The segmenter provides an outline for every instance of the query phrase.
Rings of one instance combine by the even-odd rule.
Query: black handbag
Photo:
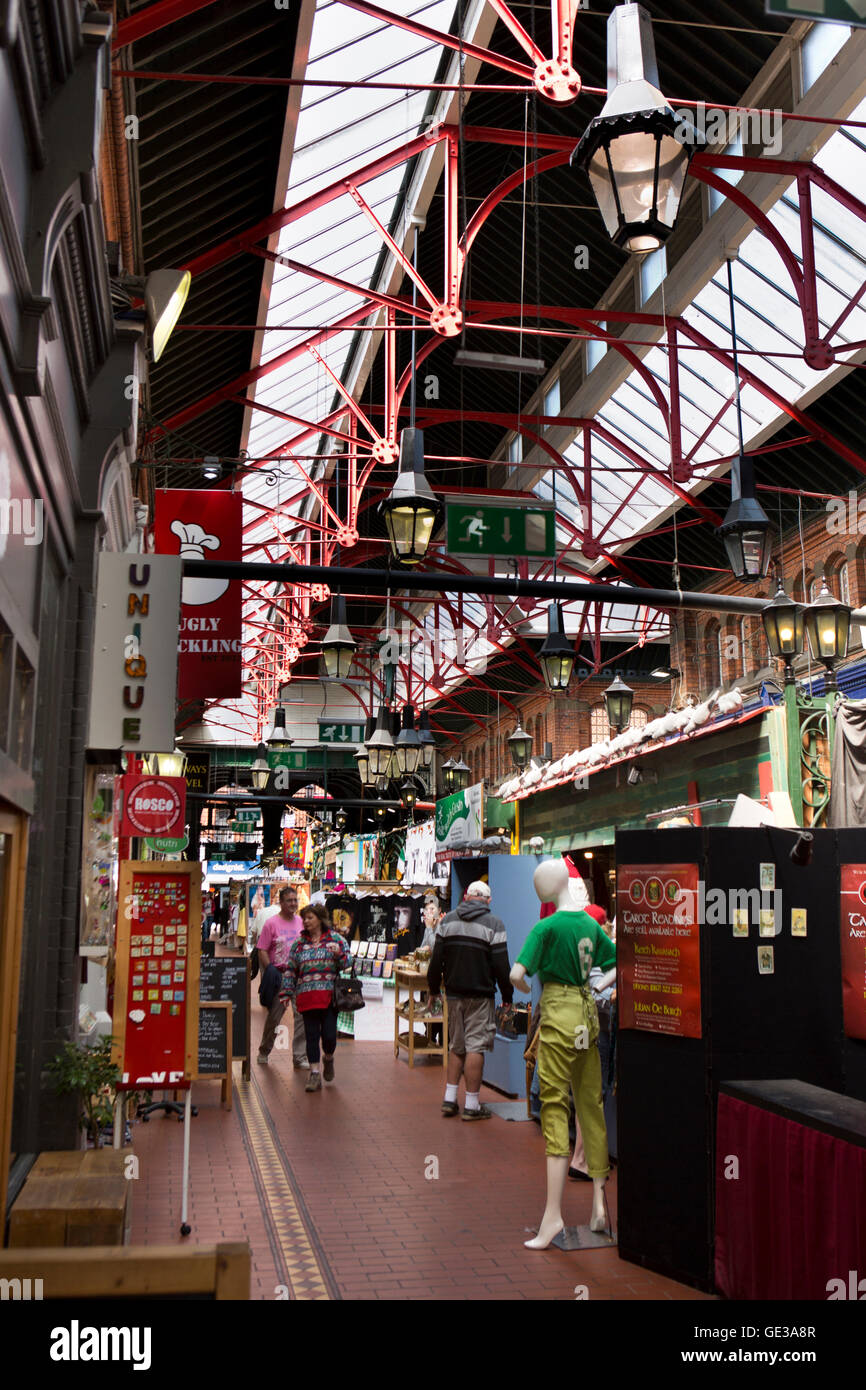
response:
[[[333,1004],[338,1012],[354,1012],[365,1007],[365,1002],[363,998],[361,982],[354,975],[354,962],[351,962],[351,978],[345,979],[338,975],[335,980],[333,994]]]

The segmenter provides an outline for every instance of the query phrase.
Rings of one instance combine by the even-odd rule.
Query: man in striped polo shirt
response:
[[[492,1051],[495,1037],[494,1001],[497,984],[504,1004],[510,1004],[513,998],[505,925],[490,912],[491,893],[488,885],[481,880],[469,884],[463,903],[441,920],[428,969],[428,984],[431,994],[438,994],[443,980],[448,1006],[449,1053],[445,1097],[441,1107],[443,1116],[450,1117],[459,1114],[458,1092],[461,1074],[465,1082],[465,1100],[462,1119],[471,1121],[490,1118],[493,1112],[480,1102],[479,1094],[483,1074],[484,1052]]]

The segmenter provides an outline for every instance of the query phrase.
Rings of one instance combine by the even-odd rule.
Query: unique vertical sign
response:
[[[197,1066],[200,922],[201,911],[200,868],[198,864],[125,861],[121,866],[119,881],[113,1059],[121,1070],[123,1089],[177,1087],[195,1075]]]
[[[841,865],[841,910],[840,919],[844,1033],[846,1037],[866,1040],[866,865]]]
[[[179,642],[178,696],[182,699],[236,697],[242,694],[242,629],[241,584],[237,581],[188,577],[183,580]],[[183,559],[214,559],[237,561],[242,559],[242,494],[213,490],[161,490],[156,493],[155,542],[158,553],[179,555]]]
[[[178,669],[177,638],[180,605],[181,563],[177,557],[104,553],[99,558],[88,747],[148,752],[172,751],[175,743],[175,701]]]
[[[697,907],[698,864],[676,864],[659,866],[624,865],[617,870],[617,951],[619,1028],[640,1029],[692,1038],[701,1037],[700,932]]]

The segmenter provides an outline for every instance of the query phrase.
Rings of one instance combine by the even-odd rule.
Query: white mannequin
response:
[[[523,1244],[529,1249],[546,1249],[564,1228],[562,1213],[562,1201],[570,1158],[548,1155],[546,1159],[547,1171],[547,1197],[545,1209],[537,1235]],[[558,910],[575,911],[569,885],[570,881],[567,867],[562,859],[545,861],[536,868],[533,878],[534,888],[541,902],[553,902]],[[590,1227],[592,1231],[603,1231],[606,1226],[603,1191],[606,1178],[593,1178],[593,1200]],[[525,993],[531,993],[531,985],[527,982],[525,967],[518,963],[511,969],[510,978],[515,988]]]

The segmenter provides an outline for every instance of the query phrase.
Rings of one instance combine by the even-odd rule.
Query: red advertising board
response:
[[[183,580],[178,648],[178,694],[181,699],[236,697],[242,694],[242,622],[240,581],[189,577]],[[183,559],[217,559],[237,562],[242,559],[242,494],[216,490],[169,490],[156,492],[154,535],[157,554],[180,554]]]
[[[184,1084],[195,1073],[197,1057],[200,920],[201,905],[199,864],[124,861],[120,869],[112,1057],[121,1069],[122,1089],[169,1088]]]
[[[303,872],[305,864],[306,844],[307,833],[306,829],[297,830],[286,827],[283,831],[283,867],[286,871],[295,872]]]
[[[847,1037],[866,1040],[866,865],[841,865],[841,908],[840,919],[844,1033]]]
[[[123,806],[119,834],[126,837],[162,836],[182,838],[184,834],[186,782],[183,777],[162,777],[146,774],[128,774],[120,779]]]
[[[701,1037],[700,936],[697,907],[698,864],[673,864],[658,866],[628,865],[617,868],[617,953],[619,1028],[640,1029],[690,1038]]]

